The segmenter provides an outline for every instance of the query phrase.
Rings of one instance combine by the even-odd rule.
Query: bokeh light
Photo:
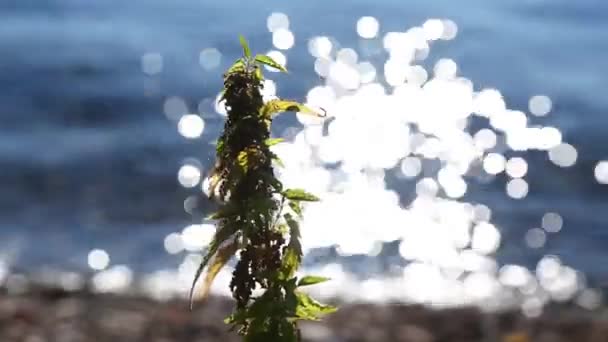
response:
[[[182,238],[180,233],[172,233],[168,235],[167,235],[164,240],[164,247],[168,254],[177,254],[183,251],[184,249]]]
[[[361,38],[367,39],[371,39],[376,37],[378,33],[379,29],[379,23],[377,19],[373,17],[369,16],[365,16],[360,18],[357,22],[356,26],[356,30],[358,34]]]
[[[100,249],[94,249],[89,252],[87,260],[89,267],[94,270],[102,270],[108,267],[110,261],[110,257],[108,253],[104,250]]]
[[[184,115],[188,113],[188,107],[186,103],[182,98],[175,96],[171,96],[166,99],[164,103],[163,108],[165,115],[171,120],[177,121]]]
[[[525,235],[525,242],[527,246],[534,249],[541,248],[545,245],[547,239],[546,234],[542,229],[538,228],[533,228],[529,230],[528,230]]]
[[[567,143],[562,143],[549,150],[549,159],[556,165],[562,167],[570,167],[574,165],[577,161],[578,153],[575,147]]]
[[[506,189],[508,196],[514,199],[521,199],[527,196],[529,189],[528,183],[524,179],[518,178],[510,180],[507,184]]]
[[[608,184],[608,161],[601,161],[596,164],[596,165],[594,169],[594,176],[598,183],[603,184]]]
[[[206,70],[211,70],[216,68],[220,65],[222,54],[218,49],[214,48],[205,48],[200,52],[199,61],[202,68]]]
[[[186,188],[192,188],[198,185],[201,179],[201,173],[200,169],[196,166],[191,164],[185,164],[180,167],[178,174],[178,180],[181,185]]]
[[[202,134],[204,130],[205,124],[203,120],[199,115],[195,114],[187,114],[182,116],[178,122],[178,131],[182,136],[186,138],[191,139],[199,138]]]
[[[449,305],[473,304],[488,308],[515,302],[530,318],[540,315],[547,301],[574,297],[580,287],[573,269],[560,263],[556,273],[552,268],[553,259],[544,260],[534,272],[521,265],[500,265],[494,257],[503,242],[501,228],[493,220],[493,209],[486,204],[468,202],[467,192],[476,186],[475,181],[504,182],[507,197],[520,200],[528,196],[529,186],[525,178],[530,171],[526,151],[539,150],[547,152],[552,163],[562,167],[573,166],[577,158],[576,148],[563,142],[560,128],[531,124],[530,116],[520,110],[509,109],[499,89],[476,87],[472,81],[462,76],[456,60],[440,57],[434,65],[424,62],[435,40],[450,40],[457,36],[458,26],[449,19],[429,19],[420,26],[403,31],[386,32],[379,36],[380,24],[375,17],[358,18],[355,31],[361,39],[378,39],[358,42],[361,46],[376,43],[386,51],[386,60],[378,60],[377,56],[342,44],[333,36],[313,36],[307,43],[308,52],[314,57],[314,72],[321,77],[321,84],[314,85],[305,94],[306,105],[327,110],[330,120],[325,121],[296,114],[301,127],[290,127],[281,134],[287,140],[271,148],[285,164],[276,174],[286,187],[303,187],[323,198],[321,203],[307,203],[302,224],[302,246],[305,256],[314,249],[334,247],[339,257],[365,256],[371,259],[383,254],[383,243],[399,241],[397,257],[407,260],[406,266],[391,265],[395,273],[357,282],[349,270],[338,263],[307,265],[302,271],[325,275],[335,280],[312,289],[325,296],[340,296],[380,302],[394,300]],[[148,288],[159,298],[170,298],[187,285],[201,258],[197,253],[207,247],[215,231],[213,223],[191,224],[181,231],[165,234],[163,244],[166,253],[185,258],[177,271],[159,272],[148,279]],[[297,43],[286,14],[275,12],[268,17],[267,23],[275,50],[266,53],[282,65],[287,63],[286,51]],[[199,116],[191,117],[184,101],[175,96],[164,103],[167,115],[190,129],[179,133],[190,138],[200,137],[207,123]],[[532,228],[523,233],[523,244],[532,249],[542,249],[547,244],[548,234],[562,230],[563,220],[560,214],[549,212],[542,217],[539,228]],[[206,193],[210,179],[203,177],[199,165],[187,163],[180,168],[178,179],[183,187],[201,187]],[[544,116],[552,110],[552,102],[547,96],[533,96],[528,104],[531,115]],[[414,188],[406,202],[389,184],[387,174],[391,174]],[[266,79],[263,91],[264,102],[277,97],[280,83]],[[608,183],[608,162],[599,162],[594,170],[599,183]],[[591,291],[576,297],[582,306],[592,306],[598,301]],[[357,270],[368,276],[380,267],[371,262],[359,265]],[[222,54],[207,52],[205,68],[212,69]],[[218,94],[214,102],[216,112],[225,118],[226,109]],[[174,286],[162,285],[160,279],[180,279]],[[214,286],[211,292],[228,295],[228,289]],[[230,271],[222,272],[219,281],[229,283]],[[480,118],[488,125],[471,127],[470,122]],[[187,213],[197,204],[184,201]],[[506,300],[503,295],[516,294]]]
[[[544,116],[548,114],[551,110],[552,106],[552,101],[548,96],[542,95],[537,95],[530,98],[529,103],[529,110],[531,114],[538,116]]]
[[[141,60],[141,64],[142,70],[145,74],[152,76],[158,74],[162,72],[163,66],[163,56],[159,53],[147,53],[142,56]]]
[[[277,12],[272,12],[267,19],[267,27],[269,32],[274,32],[280,29],[285,29],[285,30],[289,29],[289,18],[285,13]]]
[[[275,47],[280,50],[288,50],[293,46],[295,42],[295,38],[292,32],[285,28],[279,28],[273,32],[272,42]]]
[[[523,158],[519,157],[514,157],[507,160],[505,168],[506,172],[510,177],[515,178],[521,178],[525,176],[528,170],[528,164]]]
[[[543,215],[541,227],[546,231],[550,233],[555,233],[559,232],[562,228],[563,224],[563,220],[561,216],[556,213],[550,212]]]

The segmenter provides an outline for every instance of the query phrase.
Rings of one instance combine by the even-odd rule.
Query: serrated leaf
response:
[[[269,147],[276,145],[283,142],[284,140],[284,138],[267,138],[264,143]]]
[[[316,276],[304,276],[306,277],[301,278],[298,283],[297,285],[298,287],[312,285],[328,281],[331,278]]]
[[[205,277],[203,281],[202,287],[197,297],[202,300],[206,298],[209,293],[213,281],[219,272],[225,265],[235,254],[239,248],[238,238],[235,238],[219,247],[211,260]],[[193,291],[190,297],[191,307],[194,299]],[[196,279],[193,285],[193,289],[196,283]]]
[[[196,271],[195,275],[190,291],[189,295],[190,303],[190,307],[192,310],[193,300],[192,302],[195,287],[198,280],[204,269],[208,265],[209,261],[215,254],[218,250],[218,248],[237,233],[238,229],[235,225],[220,225],[217,230],[209,246],[207,253],[204,257]]]
[[[243,35],[239,35],[239,37],[240,43],[243,49],[243,52],[245,57],[250,58],[251,56],[251,51],[247,42]]]
[[[306,201],[313,202],[321,200],[316,196],[305,191],[306,190],[295,188],[297,189],[288,189],[283,192],[283,194],[287,199],[295,201]]]
[[[309,115],[319,118],[326,116],[298,102],[287,100],[275,99],[267,102],[260,110],[260,114],[265,118],[271,118],[275,114],[291,111]]]
[[[295,313],[296,318],[300,319],[313,320],[317,320],[323,315],[335,312],[338,309],[330,305],[321,304],[317,301],[313,299],[307,294],[302,292],[296,291],[297,305]]]
[[[282,65],[273,60],[271,57],[264,55],[256,55],[255,57],[255,61],[267,65],[271,67],[279,70],[286,73],[288,72],[286,68]]]

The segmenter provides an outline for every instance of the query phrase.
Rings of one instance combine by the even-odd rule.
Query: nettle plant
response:
[[[285,189],[274,173],[273,165],[282,166],[279,157],[271,151],[270,147],[282,142],[282,138],[270,138],[270,130],[273,117],[280,112],[298,112],[321,118],[323,115],[295,101],[276,99],[264,102],[261,92],[264,82],[262,69],[264,65],[287,72],[284,67],[266,55],[257,55],[253,57],[245,39],[241,35],[240,39],[244,56],[236,61],[224,75],[224,87],[221,100],[225,100],[228,115],[222,133],[217,142],[215,167],[209,178],[208,195],[219,203],[219,210],[208,217],[217,221],[215,235],[195,275],[190,294],[191,308],[197,281],[206,269],[198,298],[205,298],[215,277],[234,255],[239,255],[230,286],[236,305],[234,312],[224,321],[243,336],[245,341],[300,341],[300,333],[296,325],[298,320],[318,320],[322,315],[336,311],[335,307],[319,303],[299,288],[330,280],[324,277],[308,276],[299,278],[295,275],[303,258],[298,220],[302,218],[302,202],[319,201],[317,197],[301,189]]]

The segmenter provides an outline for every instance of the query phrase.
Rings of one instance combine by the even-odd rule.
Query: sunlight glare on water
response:
[[[481,177],[500,183],[506,200],[525,200],[530,190],[525,178],[530,168],[522,153],[514,156],[511,151],[543,150],[552,162],[562,168],[574,165],[577,159],[576,147],[562,142],[562,134],[557,127],[532,125],[525,111],[509,109],[500,91],[492,88],[477,89],[471,80],[459,75],[459,66],[453,59],[439,58],[429,71],[422,64],[433,45],[457,38],[458,26],[450,19],[429,19],[420,26],[403,31],[380,32],[381,23],[375,17],[363,16],[356,22],[356,34],[362,39],[377,43],[387,51],[386,61],[376,61],[357,49],[342,45],[333,36],[313,36],[306,41],[313,71],[323,78],[306,92],[305,104],[315,108],[324,108],[331,120],[327,122],[297,114],[302,129],[289,128],[288,140],[271,148],[282,160],[286,167],[277,169],[277,175],[286,187],[304,188],[320,197],[322,202],[305,203],[301,227],[304,254],[318,248],[334,247],[339,256],[365,255],[372,258],[382,253],[382,243],[398,241],[398,256],[407,262],[405,266],[394,266],[396,276],[383,275],[361,282],[339,263],[318,264],[302,269],[333,278],[310,290],[324,297],[339,296],[345,299],[360,299],[380,302],[392,300],[443,305],[474,304],[494,308],[514,302],[529,316],[538,315],[549,299],[566,300],[576,298],[584,306],[597,305],[599,298],[581,286],[579,274],[555,257],[544,257],[535,271],[516,264],[499,265],[494,256],[502,242],[502,227],[493,222],[493,209],[482,203],[471,203],[466,200],[468,191],[476,187],[475,180]],[[168,254],[187,254],[178,270],[159,271],[147,278],[145,288],[158,298],[167,299],[186,289],[200,259],[196,254],[209,244],[215,231],[213,223],[192,224],[164,237],[164,248]],[[280,64],[287,64],[285,52],[296,44],[287,15],[275,11],[268,17],[267,26],[275,49],[267,53]],[[562,229],[563,219],[558,213],[546,213],[539,222],[540,228],[528,227],[520,243],[529,249],[542,249],[547,242],[547,233],[556,233]],[[183,165],[177,175],[184,187],[202,186],[205,192],[209,181],[195,165]],[[165,100],[165,114],[175,120],[186,117],[189,110],[182,99],[175,97]],[[528,104],[530,115],[543,116],[551,111],[552,103],[547,96],[533,96]],[[407,203],[387,183],[388,176],[396,174],[399,181],[412,185]],[[219,64],[221,53],[213,48],[201,52],[201,66],[210,70]],[[203,133],[204,121],[190,118],[183,136],[195,138]],[[212,292],[227,295],[231,272],[229,268],[220,273],[219,282],[212,287]],[[593,174],[599,183],[608,183],[608,161],[597,163]],[[274,81],[266,79],[262,95],[266,101],[280,94]],[[222,118],[226,116],[226,108],[217,96],[214,109]],[[488,124],[473,131],[468,123],[481,117]],[[178,279],[173,288],[162,284],[161,279]],[[368,267],[362,264],[360,272],[369,272]]]
[[[377,19],[373,17],[369,16],[365,16],[360,18],[357,22],[356,27],[357,32],[360,37],[364,39],[371,39],[376,37],[378,33],[379,29],[379,23]]]
[[[269,32],[274,32],[279,29],[289,29],[289,20],[288,16],[284,13],[278,12],[273,12],[267,19],[267,27]]]
[[[273,32],[273,36],[272,41],[274,46],[278,49],[283,50],[287,50],[291,48],[294,44],[295,40],[294,34],[286,28],[279,28]]]

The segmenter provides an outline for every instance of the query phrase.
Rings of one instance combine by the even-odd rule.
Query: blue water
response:
[[[205,168],[211,164],[213,153],[210,143],[216,139],[223,120],[213,113],[211,104],[221,85],[221,71],[241,53],[236,37],[244,32],[256,51],[271,50],[271,36],[266,29],[266,18],[273,10],[287,13],[296,38],[296,46],[287,52],[291,75],[273,77],[279,84],[280,96],[303,99],[306,90],[320,82],[313,72],[313,58],[307,53],[306,40],[316,35],[332,35],[344,46],[360,47],[354,26],[359,16],[372,15],[380,19],[382,32],[407,29],[432,17],[453,19],[460,27],[457,40],[434,43],[427,65],[441,57],[453,58],[459,65],[461,74],[474,81],[477,89],[490,86],[501,90],[510,108],[525,110],[530,95],[546,94],[554,100],[554,113],[532,122],[559,127],[567,141],[579,148],[578,164],[565,170],[552,165],[544,153],[528,153],[530,195],[523,201],[510,200],[504,193],[505,178],[499,177],[490,184],[471,185],[467,200],[488,204],[505,240],[498,256],[499,261],[534,265],[543,254],[558,254],[564,262],[603,282],[608,279],[608,187],[595,183],[593,169],[597,160],[608,159],[606,130],[608,120],[608,2],[602,0],[453,1],[449,0],[408,2],[392,0],[310,1],[107,0],[2,0],[0,6],[0,254],[12,259],[16,268],[31,269],[50,266],[84,270],[90,248],[108,249],[114,263],[125,263],[142,272],[177,264],[182,257],[166,255],[161,244],[165,235],[198,220],[210,207],[202,197],[193,216],[183,210],[183,200],[197,191],[180,188],[175,175],[183,159],[197,156]],[[163,115],[163,99],[175,95],[183,97],[195,113],[201,100],[207,127],[201,140],[187,141],[178,135],[175,125]],[[555,210],[565,218],[562,232],[550,235],[546,248],[531,251],[522,240],[526,230],[539,225],[542,214]],[[152,79],[141,72],[140,57],[151,50],[164,56],[164,72]],[[206,72],[199,66],[199,51],[212,46],[223,52],[220,68]],[[391,184],[400,190],[406,204],[414,182]],[[278,133],[295,124],[293,120],[279,120]],[[394,248],[387,247],[379,259],[393,260]],[[158,92],[147,95],[143,90],[158,84]]]

